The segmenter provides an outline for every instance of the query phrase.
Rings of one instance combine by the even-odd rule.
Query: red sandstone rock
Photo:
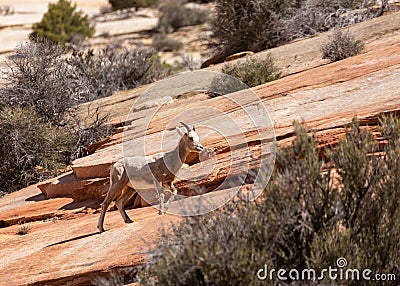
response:
[[[93,154],[73,162],[73,172],[0,198],[0,285],[67,285],[85,285],[132,272],[148,258],[147,253],[159,235],[159,228],[180,220],[177,216],[159,216],[156,209],[150,207],[127,210],[134,224],[125,224],[117,211],[109,211],[106,216],[105,225],[106,233],[97,235],[98,203],[107,190],[109,165],[122,157],[121,148],[122,133],[120,132],[95,145]],[[379,114],[400,111],[400,31],[397,24],[400,20],[400,12],[351,27],[352,32],[367,41],[366,51],[360,55],[335,63],[328,64],[320,60],[319,44],[325,35],[300,41],[272,50],[280,65],[291,64],[286,70],[289,75],[281,79],[253,89],[266,107],[273,122],[278,145],[287,145],[293,137],[293,120],[304,121],[307,126],[317,131],[320,147],[325,147],[334,144],[344,136],[344,127],[354,116],[358,116],[362,124],[375,125]],[[216,134],[206,134],[205,129],[199,128],[198,132],[201,136],[203,145],[217,153],[217,163],[210,175],[189,186],[185,180],[178,181],[176,185],[182,194],[191,194],[197,186],[209,191],[232,171],[237,174],[241,172],[239,163],[229,166],[231,148],[236,148],[243,161],[248,160],[245,146],[238,144],[230,147]],[[241,122],[244,117],[227,98],[220,97],[211,99],[199,95],[198,100],[182,99],[175,100],[161,109],[157,118],[150,124],[148,137],[150,152],[154,154],[163,151],[157,141],[168,122],[189,106],[208,106],[222,110]],[[112,120],[121,129],[131,106],[144,87],[138,90],[125,92],[100,100],[96,103],[105,106],[105,111],[113,111]],[[270,138],[258,138],[257,133],[250,129],[244,133],[254,155],[259,155],[260,141],[264,144]],[[143,128],[139,120],[131,120],[126,138],[133,141]],[[214,119],[209,113],[192,114],[191,122],[200,124]],[[16,234],[21,222],[30,223],[31,231],[22,236]],[[220,200],[229,190],[207,194],[207,199]],[[190,167],[182,172],[197,168],[197,158],[192,158]],[[136,112],[137,119],[153,110],[147,109]],[[146,203],[137,198],[133,203],[134,207],[142,207]],[[171,144],[178,138],[171,132],[166,135]],[[237,92],[236,96],[246,102],[244,95]],[[253,56],[263,56],[264,52]],[[47,200],[43,194],[52,198]]]

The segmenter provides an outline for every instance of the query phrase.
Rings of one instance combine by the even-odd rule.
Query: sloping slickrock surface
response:
[[[38,184],[41,190],[35,185],[6,196],[0,199],[0,285],[85,285],[116,279],[122,275],[129,276],[148,257],[148,253],[160,233],[159,229],[171,222],[177,222],[180,217],[169,215],[159,216],[156,209],[149,207],[129,209],[128,213],[135,223],[126,225],[117,210],[107,212],[105,223],[106,233],[97,234],[98,206],[99,199],[107,189],[107,177],[109,165],[122,157],[121,151],[122,129],[127,129],[127,139],[135,140],[142,129],[140,118],[159,107],[155,106],[136,112],[137,120],[129,121],[129,127],[122,127],[127,114],[136,98],[145,88],[134,91],[129,91],[98,101],[106,111],[113,111],[112,118],[119,127],[119,132],[96,146],[97,150],[91,155],[73,162],[73,173]],[[320,62],[316,65],[312,64],[320,55],[307,49],[310,45],[316,47],[321,40],[318,36],[275,49],[273,53],[295,50],[298,55],[311,53],[305,62],[311,63],[306,67],[303,61],[295,67],[296,71],[281,79],[253,89],[269,112],[279,146],[287,144],[293,136],[293,120],[303,120],[307,126],[316,130],[321,147],[333,144],[343,137],[344,127],[354,116],[358,116],[363,124],[374,125],[379,114],[390,112],[400,112],[400,26],[400,13],[383,17],[351,28],[353,32],[359,29],[371,37],[367,43],[365,53],[336,63]],[[191,106],[207,106],[220,109],[239,121],[243,118],[239,107],[224,97],[209,98],[206,94],[199,94],[191,99],[175,99],[161,109],[150,125],[147,137],[150,153],[155,154],[165,150],[161,148],[158,141],[161,133],[172,118]],[[224,178],[229,170],[230,147],[218,135],[207,133],[204,128],[199,128],[198,132],[204,146],[212,149],[217,155],[217,165],[211,175],[198,181],[199,186],[210,188]],[[256,156],[261,144],[268,144],[272,138],[258,138],[253,130],[245,129],[246,140],[250,143],[250,148]],[[219,120],[206,113],[193,114],[191,123],[200,125]],[[16,234],[24,221],[32,228],[25,236]],[[190,192],[184,179],[176,184],[181,193]],[[230,96],[238,98],[249,105],[253,104],[243,93],[239,92]],[[168,131],[166,136],[172,147],[178,138],[173,131]],[[249,160],[243,146],[235,146],[243,160]],[[222,192],[207,193],[208,198],[218,198]],[[192,163],[188,170],[196,168],[198,164]],[[233,166],[233,172],[241,172]],[[45,195],[53,198],[45,200]]]
[[[380,113],[393,111],[397,110],[400,102],[399,95],[400,34],[397,30],[392,37],[385,37],[387,40],[379,40],[379,44],[370,46],[364,54],[335,63],[326,64],[291,75],[270,83],[254,88],[254,92],[260,97],[267,109],[274,125],[275,133],[278,140],[292,135],[292,124],[294,120],[303,121],[311,128],[318,130],[332,129],[342,127],[351,121],[352,117],[357,116],[361,119],[374,118]],[[244,104],[252,104],[246,101],[246,91],[237,93],[224,97],[219,97],[207,100],[175,101],[167,105],[157,112],[157,117],[147,129],[149,149],[155,153],[163,151],[157,148],[157,140],[162,137],[161,130],[179,114],[190,108],[205,106],[210,106],[210,114],[206,111],[192,115],[190,124],[205,125],[213,120],[212,113],[213,109],[219,109],[241,123],[243,114],[239,113],[240,107],[230,101],[228,97],[235,98]],[[73,167],[75,176],[80,179],[100,177],[107,173],[110,165],[122,156],[122,133],[119,133],[92,155],[75,161]],[[216,169],[219,173],[207,178],[212,181],[222,180],[227,173],[226,166],[229,154],[220,138],[203,133],[200,128],[198,132],[204,145],[213,149],[217,153],[218,161]],[[130,131],[125,131],[124,140],[134,140],[141,136],[143,128],[141,118],[154,112],[157,107],[135,113],[129,127]],[[134,155],[142,146],[132,145]],[[248,134],[246,139],[250,142],[257,139]],[[200,184],[209,184],[213,182],[202,180]],[[172,140],[173,136],[168,133]]]
[[[159,234],[159,227],[166,226],[172,221],[176,221],[177,217],[167,215],[163,216],[158,216],[153,208],[138,209],[128,211],[129,215],[134,218],[135,223],[124,226],[120,217],[114,216],[107,216],[105,225],[108,230],[100,235],[96,229],[98,215],[84,211],[82,206],[80,213],[77,208],[72,211],[67,209],[78,207],[73,205],[71,199],[55,199],[47,201],[38,201],[34,203],[26,203],[18,207],[19,212],[28,214],[39,213],[52,213],[52,219],[36,221],[29,223],[31,230],[28,234],[21,236],[15,234],[21,226],[17,224],[1,229],[0,238],[0,249],[1,253],[0,266],[1,277],[0,285],[88,285],[92,282],[106,281],[110,278],[102,274],[110,271],[115,273],[135,271],[135,266],[142,264],[145,259],[153,240]],[[35,188],[31,187],[22,191],[28,198],[37,196],[41,193]],[[13,214],[9,211],[3,211],[4,206],[0,207],[1,217],[22,216],[17,211]],[[3,203],[13,201],[11,197],[3,198]]]

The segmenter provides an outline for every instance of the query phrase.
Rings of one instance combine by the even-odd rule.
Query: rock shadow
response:
[[[24,200],[27,201],[32,201],[37,202],[41,201],[46,200],[46,198],[44,194],[42,193],[40,194],[38,194],[30,197]]]
[[[46,248],[62,244],[77,240],[85,238],[96,235],[101,234],[98,232],[99,231],[95,232],[79,236],[68,239],[51,244],[46,246],[45,248]]]
[[[85,201],[76,202],[74,201],[63,206],[58,209],[60,210],[72,210],[82,208],[98,209],[100,206],[100,202],[96,200],[83,200]]]

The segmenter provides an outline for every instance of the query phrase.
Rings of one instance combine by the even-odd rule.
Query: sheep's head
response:
[[[195,132],[195,127],[191,128],[187,125],[182,122],[180,123],[184,126],[185,130],[179,127],[176,127],[176,128],[178,132],[181,136],[181,144],[183,143],[184,145],[189,151],[194,152],[199,152],[203,151],[204,148],[200,142],[200,139],[196,131]]]

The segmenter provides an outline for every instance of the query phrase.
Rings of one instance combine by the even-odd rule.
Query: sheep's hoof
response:
[[[133,223],[133,221],[129,218],[125,220],[125,223],[130,224],[128,223]]]
[[[102,232],[104,232],[104,228],[99,226],[98,227],[100,235]]]

